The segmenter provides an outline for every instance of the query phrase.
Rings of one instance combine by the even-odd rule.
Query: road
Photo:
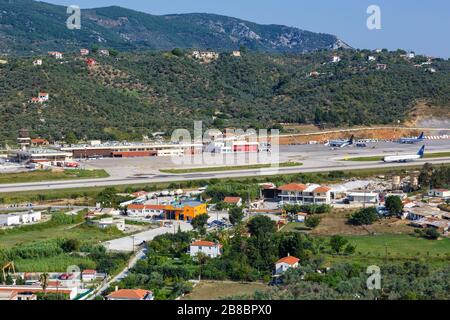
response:
[[[379,155],[416,154],[421,144],[415,145],[402,145],[395,143],[382,142],[369,144],[369,148],[347,148],[332,150],[322,145],[280,146],[279,162],[291,161],[302,162],[303,166],[297,167],[272,168],[201,173],[179,174],[161,174],[158,169],[177,166],[171,163],[170,158],[160,158],[156,157],[127,159],[105,159],[90,163],[90,167],[106,169],[112,176],[104,179],[95,179],[11,184],[0,184],[0,192],[12,192],[77,188],[102,187],[116,185],[126,185],[194,180],[249,177],[314,172],[325,172],[335,170],[353,170],[362,169],[385,168],[387,164],[380,162],[359,162],[341,161],[347,157],[374,156]],[[427,152],[437,152],[450,151],[450,140],[438,140],[434,141],[426,141]],[[396,167],[409,166],[413,164],[434,163],[432,164],[450,163],[450,158],[425,159],[405,164],[389,164],[389,167]],[[186,167],[206,167],[202,164],[195,166],[183,166]]]
[[[137,263],[137,262],[145,257],[146,253],[145,249],[141,249],[135,253],[130,259],[128,264],[121,272],[104,283],[91,295],[85,300],[92,300],[99,296],[109,288],[112,284],[121,280],[125,278],[128,274],[129,270],[131,270]]]
[[[111,240],[104,243],[104,245],[108,250],[113,251],[131,252],[135,250],[136,247],[144,241],[148,242],[152,240],[157,236],[168,233],[174,233],[178,231],[178,226],[180,226],[181,231],[187,231],[192,230],[192,226],[190,224],[183,221],[178,221],[173,223],[173,227],[161,227],[144,231],[133,235],[124,237],[117,239]]]

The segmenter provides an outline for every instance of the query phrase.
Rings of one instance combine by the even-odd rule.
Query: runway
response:
[[[272,168],[244,170],[182,174],[163,174],[158,170],[162,168],[206,167],[200,163],[194,166],[181,165],[164,158],[105,159],[84,163],[87,167],[107,170],[111,177],[103,179],[96,179],[10,184],[0,184],[0,193],[9,192],[32,191],[38,190],[101,187],[117,185],[126,185],[210,179],[214,178],[218,179],[263,176],[270,176],[284,174],[291,174],[305,172],[325,172],[337,170],[350,170],[408,166],[429,163],[437,164],[450,163],[450,158],[424,159],[409,163],[398,163],[388,164],[381,162],[361,162],[341,161],[346,157],[353,157],[402,154],[416,154],[422,144],[410,145],[402,145],[395,143],[382,142],[370,144],[368,148],[359,148],[353,147],[333,150],[323,145],[280,146],[279,162],[294,161],[304,163],[299,167]],[[427,152],[439,152],[450,151],[450,140],[439,140],[435,141],[426,141]],[[267,159],[261,156],[260,163],[267,163]],[[239,165],[244,165],[249,163],[239,162]]]

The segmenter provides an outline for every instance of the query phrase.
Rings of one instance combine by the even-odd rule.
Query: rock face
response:
[[[144,49],[154,49],[169,50],[176,47],[223,50],[232,50],[244,46],[251,50],[274,53],[279,52],[297,53],[327,49],[334,49],[348,46],[334,35],[310,32],[295,28],[278,25],[262,25],[229,17],[210,14],[189,14],[157,16],[114,6],[102,8],[81,10],[81,30],[69,30],[66,26],[67,15],[66,7],[28,0],[0,0],[0,53],[11,53],[35,51],[40,52],[57,49],[61,51],[74,49],[95,44],[123,50]]]

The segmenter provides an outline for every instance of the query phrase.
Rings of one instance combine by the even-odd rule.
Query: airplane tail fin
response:
[[[425,137],[425,135],[423,131],[418,138],[419,140],[423,140]]]
[[[349,144],[352,145],[353,145],[354,141],[354,135],[352,135],[349,141]]]
[[[423,158],[425,153],[425,146],[424,146],[419,150],[418,155],[422,158]]]

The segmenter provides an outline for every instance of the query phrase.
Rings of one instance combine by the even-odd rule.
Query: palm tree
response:
[[[44,294],[46,294],[46,290],[48,286],[49,274],[47,273],[42,273],[39,278],[40,283],[43,290]]]

